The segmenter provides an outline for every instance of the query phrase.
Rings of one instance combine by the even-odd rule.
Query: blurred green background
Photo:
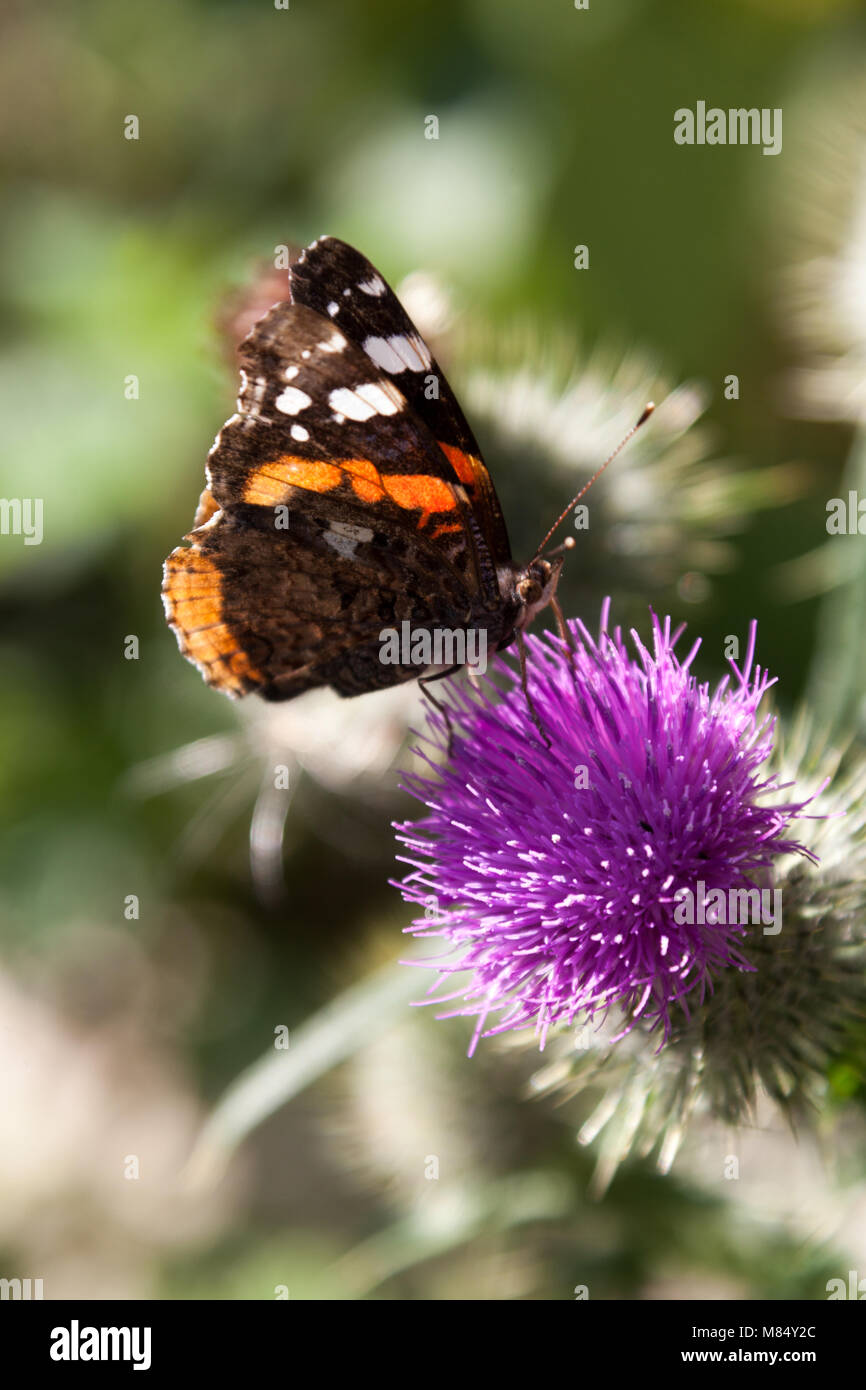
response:
[[[591,542],[570,557],[565,607],[592,622],[606,591],[639,621],[651,602],[704,636],[703,674],[721,672],[723,637],[759,619],[759,659],[779,676],[783,710],[803,695],[835,572],[822,561],[826,499],[835,496],[863,413],[866,305],[856,277],[866,135],[866,13],[845,0],[624,0],[579,11],[567,0],[318,2],[87,1],[4,5],[0,57],[3,496],[44,498],[44,543],[0,536],[0,909],[2,916],[0,1135],[0,1275],[44,1278],[46,1296],[242,1297],[561,1298],[587,1283],[593,1297],[823,1297],[824,1281],[864,1255],[866,1210],[856,1158],[834,1179],[780,1131],[752,1133],[751,1179],[731,1184],[699,1145],[667,1179],[640,1162],[626,1167],[601,1202],[587,1195],[592,1156],[574,1145],[575,1119],[523,1097],[529,1063],[492,1045],[466,1060],[469,1025],[399,1008],[384,1035],[358,1036],[356,1053],[260,1127],[218,1187],[187,1194],[179,1174],[194,1137],[224,1087],[269,1048],[278,1024],[294,1030],[345,987],[404,952],[407,913],[393,889],[392,817],[408,814],[393,772],[407,709],[390,705],[379,762],[357,768],[359,731],[351,707],[314,706],[308,727],[274,722],[206,690],[161,618],[160,563],[190,525],[210,441],[233,407],[236,381],[216,326],[223,302],[276,247],[328,232],[358,245],[394,284],[419,269],[436,278],[455,310],[440,348],[499,485],[518,558],[527,558],[551,520],[662,381],[703,393],[707,411],[685,439],[662,415],[596,494]],[[674,145],[673,111],[696,103],[784,109],[784,152]],[[498,407],[527,389],[519,364],[555,392],[591,369],[592,398],[563,417],[563,453],[498,426]],[[274,761],[291,766],[287,827],[268,789]],[[695,438],[679,484],[663,486],[665,449]],[[632,537],[627,573],[612,540],[614,518]],[[646,538],[648,521],[666,530],[664,567]],[[771,1179],[781,1166],[794,1175],[783,1200]],[[589,246],[590,268],[574,270],[575,245]],[[438,1183],[424,1178],[428,1155],[442,1158]],[[439,141],[423,138],[427,115],[439,116]],[[725,400],[723,381],[737,374],[740,399]],[[123,138],[127,115],[139,117],[140,139]],[[124,659],[127,636],[139,637],[139,659]]]

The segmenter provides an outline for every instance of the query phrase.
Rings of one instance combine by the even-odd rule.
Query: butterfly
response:
[[[172,551],[165,564],[163,590],[165,613],[184,655],[197,666],[209,684],[236,698],[254,692],[270,701],[288,700],[314,687],[329,686],[346,698],[420,677],[423,684],[460,666],[459,647],[436,644],[437,634],[483,636],[485,651],[507,647],[541,609],[551,603],[565,632],[555,596],[563,555],[540,553],[556,526],[527,565],[515,565],[496,490],[465,416],[427,344],[382,276],[361,253],[334,237],[320,237],[289,267],[289,298],[266,311],[240,345],[241,385],[236,412],[221,429],[206,461],[206,483],[186,544]],[[385,638],[398,631],[414,640],[385,652]],[[424,659],[437,652],[451,655],[443,664]]]

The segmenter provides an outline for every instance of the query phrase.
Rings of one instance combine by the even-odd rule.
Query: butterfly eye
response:
[[[520,599],[524,604],[529,605],[535,604],[542,598],[543,592],[543,588],[540,582],[535,578],[528,576],[518,582],[517,586],[517,592]]]

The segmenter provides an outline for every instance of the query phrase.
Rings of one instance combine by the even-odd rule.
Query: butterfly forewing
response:
[[[333,237],[319,237],[292,266],[289,277],[292,299],[327,317],[385,373],[405,395],[414,413],[425,423],[466,488],[488,548],[496,564],[511,564],[511,554],[505,525],[494,488],[474,436],[438,362],[388,283],[366,258],[354,248]]]
[[[289,698],[314,685],[329,684],[345,695],[417,677],[418,669],[384,665],[379,659],[381,630],[406,621],[415,627],[472,623],[489,630],[494,645],[502,638],[513,615],[503,608],[493,563],[467,489],[432,431],[398,381],[335,322],[304,303],[277,304],[260,320],[241,347],[242,375],[238,411],[222,429],[209,457],[206,486],[188,542],[168,558],[164,588],[166,611],[181,646],[211,683],[235,695],[255,690],[271,699]]]

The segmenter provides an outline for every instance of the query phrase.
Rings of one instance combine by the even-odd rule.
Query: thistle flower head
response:
[[[687,1133],[696,1123],[732,1126],[758,1122],[768,1100],[794,1128],[813,1128],[824,1097],[834,1089],[837,1099],[849,1092],[852,1078],[862,1074],[862,1031],[866,1002],[866,760],[848,750],[826,748],[818,739],[813,719],[802,714],[786,741],[774,750],[772,765],[782,779],[793,775],[821,788],[814,797],[811,845],[820,855],[819,865],[788,854],[775,868],[784,903],[784,927],[779,935],[754,934],[745,947],[751,971],[723,971],[704,1006],[690,1015],[675,1007],[669,1043],[660,1054],[641,1026],[617,1044],[612,1029],[586,1028],[558,1038],[531,1084],[534,1093],[555,1095],[560,1116],[570,1097],[581,1110],[578,1138],[597,1152],[595,1191],[602,1192],[626,1157],[653,1153],[662,1173],[669,1170]],[[585,1097],[594,1095],[599,1104],[588,1114]],[[839,770],[845,753],[848,767]]]
[[[446,698],[453,737],[445,765],[406,776],[407,789],[430,808],[427,820],[398,827],[412,869],[401,885],[405,897],[429,909],[409,930],[444,938],[458,953],[437,966],[445,978],[460,970],[473,972],[455,1012],[477,1016],[477,1036],[534,1025],[543,1042],[549,1026],[622,1008],[629,1028],[640,1018],[669,1030],[673,1004],[704,992],[720,970],[749,968],[742,946],[750,926],[723,913],[679,911],[685,895],[740,894],[768,881],[777,855],[807,852],[792,838],[790,824],[807,803],[781,800],[779,781],[761,771],[773,748],[774,721],[758,711],[771,679],[754,662],[754,624],[743,668],[711,690],[690,672],[699,643],[680,659],[676,650],[683,632],[652,616],[652,649],[633,631],[631,652],[619,629],[608,632],[606,602],[597,641],[580,621],[570,623],[574,653],[552,634],[529,640],[529,692],[548,741],[541,741],[516,670],[501,662],[506,688],[500,695],[490,683],[478,692],[452,685]],[[448,721],[437,711],[430,716],[430,742],[444,751],[449,742]]]

